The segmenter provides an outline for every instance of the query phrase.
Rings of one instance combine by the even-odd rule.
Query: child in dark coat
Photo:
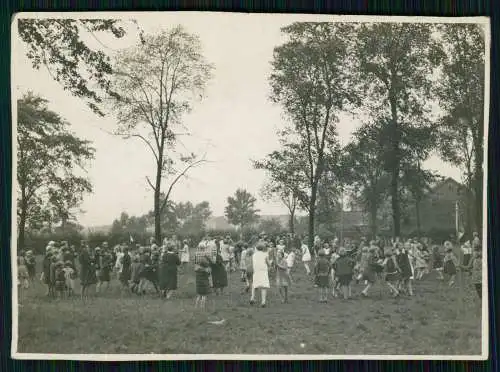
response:
[[[223,289],[228,286],[228,280],[227,273],[224,262],[221,255],[218,252],[215,262],[211,266],[212,277],[213,287],[216,295],[223,293]]]
[[[195,308],[205,309],[206,303],[206,298],[210,291],[210,284],[209,280],[210,272],[210,266],[209,261],[206,257],[202,257],[196,266],[195,270],[196,280],[196,292],[197,294],[195,304]]]
[[[319,296],[319,302],[323,303],[327,303],[329,281],[330,273],[332,268],[327,258],[323,249],[318,252],[319,257],[316,264],[314,268],[315,284],[318,288]]]
[[[334,266],[335,273],[341,289],[345,300],[348,299],[351,293],[351,282],[353,277],[354,267],[354,261],[349,258],[346,254],[346,250],[344,248],[340,248],[339,253],[339,258],[335,261]]]

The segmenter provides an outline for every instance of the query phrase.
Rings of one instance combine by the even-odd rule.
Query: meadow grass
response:
[[[247,354],[414,355],[477,355],[481,353],[481,305],[466,276],[462,287],[450,288],[432,275],[414,284],[415,296],[392,299],[383,282],[372,288],[369,299],[359,297],[363,284],[354,284],[352,289],[353,299],[347,300],[330,298],[327,304],[318,303],[316,290],[299,262],[295,268],[294,283],[290,289],[290,304],[282,304],[273,282],[268,297],[268,308],[249,305],[249,295],[242,292],[244,285],[240,280],[239,271],[230,275],[228,288],[222,296],[210,295],[205,312],[194,308],[195,286],[192,264],[179,274],[179,291],[169,300],[158,298],[152,289],[143,297],[122,293],[118,281],[114,278],[108,291],[83,302],[78,295],[70,299],[50,299],[45,296],[46,288],[39,282],[33,283],[29,289],[20,291],[19,310],[18,353],[99,354],[131,353],[136,354]],[[210,321],[225,319],[222,325],[211,324]]]

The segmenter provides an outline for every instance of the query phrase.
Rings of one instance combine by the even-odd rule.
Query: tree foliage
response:
[[[290,147],[305,160],[304,174],[307,180],[309,223],[309,238],[311,247],[314,234],[314,223],[318,186],[326,166],[326,151],[336,140],[335,126],[339,111],[347,109],[350,103],[356,100],[348,76],[350,70],[344,67],[351,62],[350,49],[353,26],[350,24],[326,23],[295,23],[282,29],[288,40],[283,44],[275,48],[270,79],[272,90],[271,98],[275,103],[279,103],[292,124],[290,131]]]
[[[27,56],[35,69],[39,70],[44,65],[54,80],[61,84],[63,88],[78,97],[84,99],[90,108],[96,113],[103,117],[102,104],[106,95],[110,93],[110,77],[112,73],[112,66],[110,57],[104,52],[93,48],[81,34],[89,34],[97,38],[99,34],[105,33],[110,34],[117,38],[121,38],[126,34],[123,25],[123,21],[111,19],[79,19],[61,18],[55,19],[33,18],[20,18],[17,25],[20,38],[27,47]]]
[[[364,93],[363,107],[371,118],[384,127],[384,141],[387,148],[385,155],[385,167],[390,175],[391,182],[389,187],[392,205],[394,235],[399,236],[401,212],[399,196],[400,190],[401,165],[404,157],[410,154],[417,139],[425,139],[433,129],[429,118],[432,76],[443,57],[442,50],[432,37],[433,29],[429,24],[403,23],[374,23],[361,25],[357,37],[356,53],[359,64],[359,77]]]
[[[225,208],[225,216],[232,225],[238,226],[242,229],[246,226],[250,225],[256,222],[259,217],[258,213],[259,211],[255,206],[257,199],[247,191],[243,189],[238,189],[233,196],[229,196],[227,199],[227,205]]]
[[[81,203],[84,194],[92,191],[92,186],[87,178],[80,175],[85,169],[86,163],[94,158],[94,151],[89,141],[83,140],[77,137],[68,130],[69,124],[62,119],[58,114],[48,109],[47,100],[29,93],[18,100],[17,105],[18,116],[17,131],[17,179],[19,191],[18,196],[18,243],[21,248],[24,244],[24,236],[26,227],[39,229],[46,223],[50,224],[60,221],[63,225],[73,219],[73,212]]]
[[[152,35],[144,35],[142,43],[118,53],[113,69],[114,77],[112,82],[113,98],[111,109],[116,115],[118,122],[117,133],[127,138],[137,138],[143,141],[154,158],[156,173],[153,181],[148,177],[146,178],[154,193],[155,238],[161,241],[161,219],[162,211],[167,206],[173,186],[193,167],[203,163],[205,159],[193,153],[177,155],[174,148],[178,142],[179,130],[182,126],[182,121],[185,115],[192,111],[193,105],[202,96],[206,85],[211,76],[212,66],[206,61],[201,52],[201,45],[198,37],[185,31],[181,26]],[[166,178],[170,180],[164,197],[160,202],[162,191],[162,181]]]
[[[443,61],[442,76],[436,89],[440,106],[445,112],[439,123],[439,151],[442,158],[460,168],[463,172],[466,185],[473,197],[475,214],[474,218],[477,231],[481,230],[482,222],[483,187],[483,137],[484,109],[485,45],[484,29],[480,25],[470,24],[441,25],[440,30],[446,56]]]

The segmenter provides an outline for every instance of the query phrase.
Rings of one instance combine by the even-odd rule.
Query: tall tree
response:
[[[153,35],[145,35],[142,43],[118,53],[114,67],[113,94],[112,109],[116,114],[119,126],[117,132],[127,138],[137,138],[143,141],[153,156],[156,171],[154,181],[146,177],[148,183],[154,193],[154,213],[155,237],[157,241],[161,241],[161,218],[163,209],[167,206],[173,187],[190,169],[204,162],[205,158],[192,153],[175,158],[175,146],[178,141],[178,129],[182,124],[183,117],[191,111],[195,101],[202,97],[207,82],[211,76],[212,66],[206,61],[201,52],[201,45],[198,37],[186,32],[180,25],[170,30]],[[162,182],[165,177],[170,179],[165,196],[162,201]]]
[[[395,236],[400,236],[401,209],[399,196],[400,192],[401,163],[404,156],[405,138],[411,142],[411,135],[404,135],[408,128],[412,128],[413,134],[421,127],[428,128],[432,80],[434,69],[442,57],[442,52],[432,37],[433,28],[428,24],[402,23],[373,23],[360,26],[357,38],[357,54],[359,65],[359,79],[364,86],[365,94],[363,105],[369,115],[385,126],[387,150],[385,158],[386,168],[391,176],[390,193],[392,206],[393,232]]]
[[[350,69],[346,68],[350,63],[349,48],[353,33],[353,26],[349,24],[333,23],[295,23],[281,29],[289,39],[282,45],[275,48],[270,79],[272,90],[271,98],[275,103],[279,103],[291,121],[294,143],[300,147],[300,152],[307,158],[307,177],[309,193],[308,203],[309,223],[309,245],[313,245],[318,186],[325,168],[325,156],[329,143],[336,140],[334,128],[340,111],[346,109],[347,105],[355,98],[348,77]]]
[[[440,29],[446,55],[443,65],[443,73],[436,90],[438,94],[440,107],[446,111],[440,122],[439,131],[440,137],[439,150],[443,159],[457,166],[462,170],[470,199],[472,199],[474,220],[472,224],[478,232],[482,228],[483,194],[483,143],[485,71],[485,43],[484,30],[481,25],[466,24],[443,25]]]
[[[285,143],[282,149],[274,151],[261,160],[255,161],[253,163],[254,168],[266,171],[268,178],[261,191],[262,196],[267,200],[278,198],[286,207],[289,212],[289,231],[294,234],[295,214],[300,205],[300,201],[307,198],[303,190],[308,186],[300,163],[292,148]]]
[[[18,196],[18,246],[23,248],[24,244],[26,225],[40,224],[42,220],[51,218],[50,210],[55,210],[59,218],[67,220],[71,214],[71,210],[80,204],[84,193],[93,191],[91,185],[86,178],[78,175],[78,170],[84,170],[86,163],[94,158],[94,151],[89,141],[83,140],[77,137],[69,131],[69,124],[62,119],[58,114],[48,109],[47,100],[29,93],[17,101],[18,122],[17,127],[17,180],[19,189]]]
[[[82,19],[56,18],[52,19],[36,18],[19,18],[17,22],[18,32],[21,39],[27,47],[27,56],[37,71],[44,65],[54,80],[61,84],[64,89],[76,96],[85,100],[90,108],[100,116],[104,115],[101,105],[105,96],[110,92],[110,79],[112,71],[111,59],[104,51],[96,49],[83,35],[91,36],[97,41],[102,34],[111,35],[118,39],[124,37],[126,21],[112,19]],[[131,22],[137,25],[135,21]]]
[[[227,205],[225,208],[225,216],[231,224],[239,227],[242,232],[243,228],[256,222],[259,218],[258,214],[259,210],[255,206],[257,199],[247,191],[243,189],[237,189],[235,195],[227,198]]]
[[[373,237],[377,235],[378,226],[377,221],[378,212],[387,195],[387,189],[389,185],[390,178],[385,170],[384,163],[384,158],[385,148],[382,139],[382,132],[380,127],[373,123],[369,123],[364,125],[354,133],[354,140],[345,146],[342,164],[341,178],[344,184],[352,186],[353,197],[368,213],[370,217],[370,230]]]

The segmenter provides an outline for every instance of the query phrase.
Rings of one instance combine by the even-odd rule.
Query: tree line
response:
[[[271,101],[281,106],[287,118],[287,127],[280,134],[280,147],[264,158],[253,162],[255,168],[265,170],[269,176],[261,196],[280,198],[290,213],[290,226],[293,231],[296,210],[307,211],[309,218],[309,237],[312,243],[317,220],[328,220],[346,192],[363,206],[370,216],[372,233],[377,231],[377,215],[386,201],[390,201],[393,235],[400,235],[402,210],[406,202],[414,203],[417,210],[425,192],[438,176],[422,166],[433,153],[462,170],[467,193],[467,230],[482,228],[484,60],[484,33],[479,26],[471,24],[351,23],[319,23],[299,22],[281,29],[289,40],[274,49],[270,77]],[[149,215],[137,218],[153,220],[155,239],[160,240],[164,230],[199,224],[208,211],[208,205],[176,204],[171,201],[171,192],[190,170],[209,161],[205,155],[181,150],[182,137],[190,134],[182,120],[203,99],[206,86],[213,77],[214,66],[204,58],[199,38],[178,26],[150,36],[138,29],[136,45],[111,55],[102,50],[95,50],[81,37],[82,31],[98,37],[103,32],[120,39],[127,32],[121,20],[72,20],[18,19],[18,29],[22,40],[28,47],[27,56],[36,68],[46,67],[56,81],[73,94],[85,100],[97,115],[114,115],[116,122],[115,135],[144,142],[154,161],[156,172],[145,177],[154,197],[153,208]],[[18,238],[21,245],[26,227],[37,229],[42,223],[76,223],[73,218],[84,193],[91,192],[92,186],[82,171],[95,154],[91,144],[74,136],[63,119],[48,109],[44,98],[28,94],[18,101]],[[255,197],[239,189],[228,203],[225,213],[231,223],[241,228],[256,221]],[[364,124],[354,132],[352,141],[341,145],[337,131],[340,115],[346,113],[360,117]]]
[[[314,235],[316,219],[320,218],[326,201],[332,201],[347,193],[369,213],[372,235],[377,233],[377,214],[387,199],[390,203],[393,236],[401,235],[401,216],[405,201],[414,203],[419,226],[419,206],[426,192],[439,176],[422,165],[434,153],[446,162],[460,168],[466,188],[467,208],[466,229],[480,231],[482,226],[482,209],[484,89],[484,32],[480,26],[471,24],[371,23],[362,24],[344,23],[299,23],[281,28],[288,40],[274,49],[270,80],[271,92],[270,99],[281,107],[288,120],[286,129],[280,134],[280,148],[254,163],[255,168],[265,170],[268,176],[264,194],[281,199],[292,217],[298,207],[308,212],[310,245]],[[346,112],[362,119],[362,126],[355,130],[350,142],[342,146],[337,131],[340,115]]]

